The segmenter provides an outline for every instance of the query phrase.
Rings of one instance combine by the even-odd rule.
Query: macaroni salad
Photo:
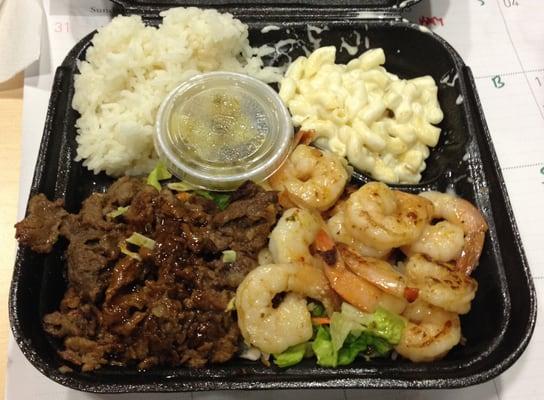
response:
[[[316,50],[308,57],[299,57],[290,66],[281,82],[280,96],[290,110],[294,124],[304,130],[313,130],[316,134],[316,144],[348,159],[353,166],[369,174],[375,179],[389,183],[416,183],[420,181],[422,171],[426,168],[425,160],[429,155],[429,147],[435,147],[439,140],[440,128],[434,126],[442,121],[443,114],[438,102],[436,83],[432,77],[426,76],[405,80],[388,72],[382,65],[386,62],[383,48],[371,49],[346,64],[335,64],[336,48],[330,45]]]

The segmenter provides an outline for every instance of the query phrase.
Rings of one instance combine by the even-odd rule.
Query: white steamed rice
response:
[[[157,111],[163,98],[181,82],[197,73],[218,70],[246,73],[266,82],[276,82],[280,80],[282,71],[278,68],[264,67],[260,56],[266,49],[255,49],[249,46],[247,26],[229,14],[221,14],[214,10],[203,10],[195,8],[176,8],[161,13],[164,23],[158,28],[146,26],[138,16],[116,17],[93,37],[92,46],[87,50],[86,60],[79,64],[80,74],[75,76],[75,93],[72,105],[81,115],[76,124],[78,132],[77,160],[82,160],[85,166],[96,173],[104,171],[111,176],[147,174],[157,162],[153,144],[154,123]]]

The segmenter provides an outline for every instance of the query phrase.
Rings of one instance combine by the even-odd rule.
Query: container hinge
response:
[[[388,20],[392,21],[401,19],[399,9],[383,8],[373,8],[373,9],[349,7],[329,7],[287,6],[279,6],[267,7],[263,11],[263,7],[251,6],[230,6],[216,6],[214,8],[221,12],[228,12],[236,17],[246,21],[260,22],[263,21],[287,21],[291,22],[300,21],[307,21],[310,15],[313,22],[336,20],[354,21],[355,20],[372,20],[376,21],[383,20]],[[168,6],[162,5],[145,4],[135,5],[125,0],[113,0],[116,5],[114,10],[114,14],[130,15],[133,14],[140,15],[144,20],[152,23],[156,23],[160,22],[160,12],[169,8]]]
[[[401,14],[395,11],[391,11],[390,9],[382,9],[378,10],[362,10],[350,13],[353,20],[372,20],[376,21],[383,20],[398,21],[402,20]]]

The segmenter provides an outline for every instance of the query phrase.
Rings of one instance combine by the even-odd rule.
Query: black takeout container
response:
[[[63,251],[62,245],[57,245],[52,255],[38,255],[23,247],[18,250],[9,301],[10,320],[15,339],[24,354],[39,371],[60,384],[83,391],[106,393],[133,392],[162,392],[228,389],[340,388],[457,388],[481,383],[498,375],[514,363],[526,347],[533,331],[536,318],[536,298],[533,284],[499,165],[484,118],[471,72],[456,52],[440,37],[400,18],[401,2],[396,0],[338,1],[333,5],[328,1],[280,1],[264,0],[243,3],[226,0],[210,0],[204,6],[231,12],[251,27],[250,39],[253,46],[276,42],[281,39],[297,37],[310,48],[309,35],[321,37],[321,45],[335,45],[339,50],[343,39],[353,44],[357,31],[362,39],[359,53],[364,51],[364,42],[385,49],[387,69],[405,78],[431,74],[439,86],[439,99],[446,118],[440,125],[443,130],[440,142],[433,151],[421,184],[401,186],[403,190],[417,192],[424,189],[451,190],[475,203],[484,213],[489,223],[489,229],[480,263],[474,274],[480,285],[470,313],[461,318],[466,344],[455,348],[442,360],[429,363],[417,364],[402,360],[359,360],[350,366],[331,369],[319,367],[309,359],[294,367],[283,370],[240,359],[202,369],[176,368],[158,368],[147,371],[109,367],[90,373],[79,372],[61,373],[58,368],[64,363],[57,354],[60,343],[45,334],[41,322],[44,315],[57,309],[65,289]],[[74,47],[56,72],[31,194],[45,193],[49,199],[63,198],[69,211],[76,212],[84,199],[93,191],[103,191],[113,180],[102,174],[94,175],[74,159],[76,146],[74,124],[79,115],[70,107],[74,91],[73,78],[77,70],[77,61],[83,59],[92,38],[92,32]],[[116,10],[121,13],[142,15],[148,24],[160,23],[159,10],[178,5],[204,5],[198,1],[164,1],[118,0]],[[352,57],[346,51],[337,51],[337,62],[345,62]],[[288,52],[291,57],[304,54],[302,47],[294,45]],[[282,28],[262,34],[260,29],[270,23]],[[369,180],[365,175],[356,173],[353,178],[361,183]],[[319,34],[307,25],[329,28]],[[284,63],[288,57],[282,56],[271,62]]]

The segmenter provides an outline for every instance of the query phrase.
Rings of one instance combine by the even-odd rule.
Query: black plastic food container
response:
[[[59,343],[44,333],[41,323],[43,315],[56,310],[65,290],[63,247],[58,244],[53,254],[42,256],[20,247],[17,255],[10,296],[10,320],[15,338],[23,353],[37,369],[56,382],[79,390],[102,393],[184,391],[227,389],[338,388],[456,388],[480,383],[499,375],[518,358],[526,347],[533,331],[536,318],[536,295],[498,162],[484,118],[471,72],[456,52],[442,38],[401,19],[402,4],[394,0],[292,1],[264,0],[244,3],[224,0],[202,2],[166,0],[158,1],[118,0],[116,10],[121,13],[142,15],[147,23],[159,24],[159,10],[178,5],[200,5],[230,12],[250,26],[250,39],[253,46],[294,37],[300,39],[311,50],[310,35],[321,38],[321,46],[334,45],[340,50],[342,38],[353,43],[356,31],[372,47],[384,47],[387,61],[386,68],[406,79],[430,73],[439,85],[439,100],[445,115],[440,143],[432,152],[421,184],[401,186],[405,190],[417,192],[424,189],[451,190],[475,203],[484,213],[489,223],[489,229],[479,267],[474,274],[480,285],[470,313],[461,318],[466,344],[455,348],[442,360],[430,363],[417,364],[402,360],[360,360],[349,366],[332,369],[320,368],[310,359],[286,371],[237,358],[225,364],[202,369],[176,368],[159,368],[143,372],[132,369],[108,367],[91,373],[73,372],[62,374],[58,368],[65,363],[57,355]],[[74,212],[91,192],[103,190],[113,181],[104,175],[94,175],[74,160],[76,145],[74,124],[79,115],[70,107],[74,91],[73,78],[77,70],[76,61],[83,59],[92,37],[91,33],[74,47],[56,73],[31,193],[44,192],[50,199],[63,198],[68,210]],[[344,62],[353,57],[342,51],[337,51],[337,62]],[[303,54],[302,46],[295,46],[288,52],[293,58]],[[282,29],[262,33],[260,29],[271,23]],[[309,25],[329,28],[318,35]],[[361,174],[354,174],[355,181],[364,182],[369,178]],[[280,57],[275,63],[284,63],[288,59]]]

